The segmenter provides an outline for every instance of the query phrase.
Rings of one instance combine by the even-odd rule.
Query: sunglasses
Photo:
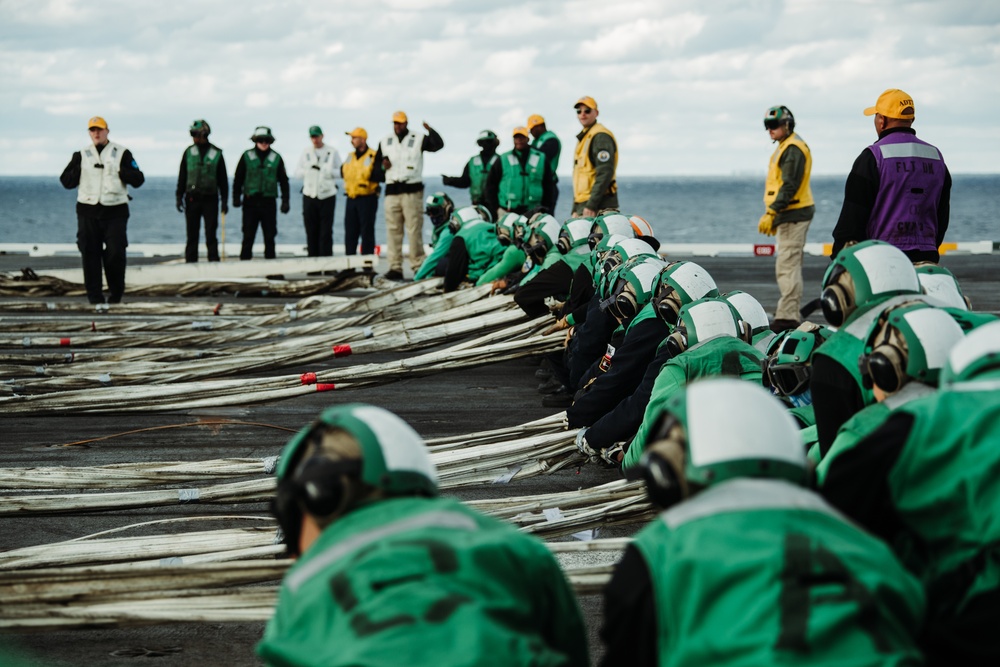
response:
[[[768,120],[764,120],[764,127],[769,130],[774,130],[779,128],[782,124],[782,122],[777,120],[770,119]]]
[[[592,112],[592,109],[585,107],[579,107],[576,109],[577,115],[586,115]]]

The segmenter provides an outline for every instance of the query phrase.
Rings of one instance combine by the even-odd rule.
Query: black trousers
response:
[[[82,265],[88,301],[93,304],[104,303],[103,280],[107,280],[109,291],[109,302],[119,302],[125,290],[126,250],[128,244],[126,231],[128,216],[113,218],[99,218],[77,212],[78,222],[77,244],[82,256]],[[104,275],[102,279],[102,264]]]
[[[204,218],[205,238],[208,261],[220,261],[217,235],[219,211],[219,201],[217,196],[210,196],[185,194],[185,213],[187,240],[185,250],[185,260],[189,263],[194,263],[198,261],[199,255],[198,251],[201,219]]]
[[[467,277],[470,259],[464,239],[457,235],[452,241],[447,256],[441,260],[444,264],[443,270],[443,288],[445,292],[454,292]]]
[[[375,253],[375,222],[378,204],[378,194],[347,198],[344,223],[345,227],[345,246],[347,255],[357,254],[358,242],[360,236],[361,255],[367,255]]]
[[[242,232],[243,236],[240,259],[245,261],[253,258],[253,247],[258,226],[261,228],[264,239],[265,253],[265,258],[271,259],[276,257],[275,244],[275,238],[277,234],[277,203],[276,198],[255,196],[245,198],[243,205]]]
[[[333,223],[335,211],[336,199],[335,195],[325,199],[321,199],[303,196],[303,216],[306,235],[308,256],[333,256]]]

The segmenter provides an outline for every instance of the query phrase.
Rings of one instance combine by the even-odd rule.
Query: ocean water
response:
[[[619,181],[619,198],[623,213],[645,216],[661,240],[668,243],[761,242],[767,240],[755,231],[762,211],[763,177],[736,176],[732,177],[622,177]],[[0,243],[74,243],[76,231],[75,190],[64,190],[55,176],[49,177],[0,177]],[[1000,175],[957,175],[953,177],[951,221],[946,241],[1000,240],[998,205],[1000,198]],[[184,216],[174,208],[175,177],[150,177],[142,187],[134,191],[128,230],[130,243],[183,243],[185,239]],[[818,176],[812,182],[817,211],[809,233],[808,242],[829,242],[843,201],[844,176]],[[279,216],[278,244],[305,244],[305,237],[301,215],[301,183],[292,181],[291,213]],[[460,206],[468,203],[468,191],[442,187],[439,176],[425,179],[426,191],[443,190]],[[556,215],[561,219],[569,216],[572,195],[567,177],[561,183]],[[227,219],[227,242],[239,241],[241,209],[231,209]],[[339,194],[335,217],[335,243],[343,243],[344,196]],[[376,242],[383,244],[386,236],[381,205],[376,224]],[[424,227],[425,241],[430,241],[430,222]]]

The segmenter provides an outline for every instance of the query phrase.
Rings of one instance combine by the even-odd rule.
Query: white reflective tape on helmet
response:
[[[725,298],[737,311],[742,319],[748,322],[753,330],[769,327],[769,321],[766,313],[759,301],[751,295],[744,292],[739,292],[726,295]]]
[[[686,306],[688,315],[695,331],[688,330],[689,345],[699,341],[703,341],[716,336],[723,335],[737,337],[739,333],[733,315],[732,309],[726,302],[718,300],[711,300]]]
[[[615,247],[619,249],[619,253],[626,259],[642,254],[655,254],[654,249],[647,243],[638,239],[632,238],[618,243]]]
[[[732,379],[714,379],[692,383],[687,390],[687,433],[692,466],[699,467],[730,461],[761,459],[783,461],[806,468],[805,450],[795,422],[778,400],[772,397],[758,384]],[[724,406],[725,418],[720,418],[720,409]]]
[[[565,223],[565,229],[569,236],[571,243],[575,245],[579,241],[586,239],[589,235],[592,224],[589,219],[582,218],[580,219],[575,219]]]
[[[857,250],[853,256],[857,260],[865,274],[870,287],[871,296],[877,296],[884,293],[903,290],[915,293],[920,293],[920,285],[912,263],[903,252],[896,248],[885,244],[878,244]]]
[[[978,327],[965,336],[959,345],[954,346],[949,356],[948,363],[952,377],[956,378],[961,376],[973,363],[987,356],[1000,356],[1000,320]]]
[[[642,262],[631,269],[631,273],[637,281],[643,292],[648,293],[652,291],[653,285],[660,272],[661,272],[667,264],[661,260],[651,258]]]
[[[605,215],[602,220],[609,234],[619,234],[624,235],[630,238],[635,236],[634,229],[630,220],[625,216],[621,214]]]
[[[391,472],[410,471],[422,474],[431,480],[437,480],[436,470],[428,455],[426,446],[417,432],[399,417],[380,408],[362,405],[354,408],[353,415],[364,422],[372,431],[380,445],[387,471]]]
[[[904,314],[903,318],[911,328],[923,350],[926,363],[928,369],[940,369],[944,367],[950,351],[964,336],[962,329],[948,313],[939,309],[928,307],[924,307]]]
[[[683,262],[669,275],[669,279],[679,286],[690,300],[694,301],[704,297],[717,288],[716,283],[707,270],[693,262]]]
[[[643,218],[639,216],[631,216],[629,219],[630,223],[638,236],[647,236],[652,237],[654,234],[651,225]]]
[[[917,273],[922,292],[933,299],[938,305],[968,311],[968,307],[953,276],[946,274]]]

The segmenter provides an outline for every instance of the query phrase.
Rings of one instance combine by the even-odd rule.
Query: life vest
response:
[[[351,152],[342,167],[342,173],[344,180],[345,192],[348,198],[353,198],[375,194],[378,190],[379,184],[369,180],[374,164],[375,150],[369,147],[365,153],[359,158],[355,151]]]
[[[256,149],[251,148],[244,153],[244,158],[246,169],[245,187],[244,192],[245,196],[259,196],[277,198],[278,194],[277,172],[282,156],[270,149],[263,161],[259,160]]]
[[[774,202],[783,183],[780,165],[782,155],[789,147],[794,145],[800,149],[805,157],[805,166],[802,180],[797,190],[784,210],[793,210],[815,205],[810,185],[810,177],[812,160],[810,151],[808,147],[797,134],[792,133],[777,147],[771,157],[765,187],[764,203],[767,208]]]
[[[498,206],[510,211],[522,212],[535,208],[541,204],[543,196],[543,180],[546,168],[545,155],[535,149],[527,148],[528,155],[523,167],[518,155],[511,151],[503,155],[501,164],[502,174],[498,190]]]
[[[203,155],[198,145],[194,144],[185,153],[187,173],[186,192],[195,195],[216,195],[218,186],[217,179],[218,164],[222,154],[221,150],[210,144]]]
[[[554,154],[554,158],[551,159],[550,163],[550,167],[553,173],[557,171],[560,153],[561,153],[561,144],[557,136],[553,132],[546,130],[543,134],[539,135],[532,143],[530,147],[540,150],[543,145],[549,141],[554,141],[558,147]]]
[[[383,156],[389,158],[391,166],[385,173],[385,183],[409,183],[418,184],[422,182],[423,157],[423,135],[418,135],[412,132],[408,132],[401,141],[395,134],[391,134],[382,140],[381,147]]]
[[[596,180],[596,169],[589,157],[591,141],[599,134],[607,134],[617,143],[613,134],[600,123],[595,123],[579,140],[575,150],[573,175],[574,203],[582,203],[590,200],[593,187]],[[602,196],[606,194],[614,194],[618,191],[616,182],[613,178],[607,193],[601,193]],[[617,149],[614,156],[614,168],[617,169],[618,157]]]
[[[482,198],[482,194],[484,185],[490,170],[499,157],[494,153],[488,161],[484,164],[481,155],[477,155],[469,160],[468,167],[470,182],[470,196],[473,204],[479,203]]]
[[[338,175],[334,170],[334,163],[335,150],[325,145],[319,149],[312,147],[307,148],[303,155],[303,187],[302,192],[304,196],[319,199],[327,199],[336,195],[337,191],[336,179]]]
[[[81,173],[77,201],[81,204],[111,206],[127,204],[128,200],[127,186],[120,180],[120,170],[121,160],[126,150],[123,146],[109,141],[99,153],[93,143],[81,149]]]

